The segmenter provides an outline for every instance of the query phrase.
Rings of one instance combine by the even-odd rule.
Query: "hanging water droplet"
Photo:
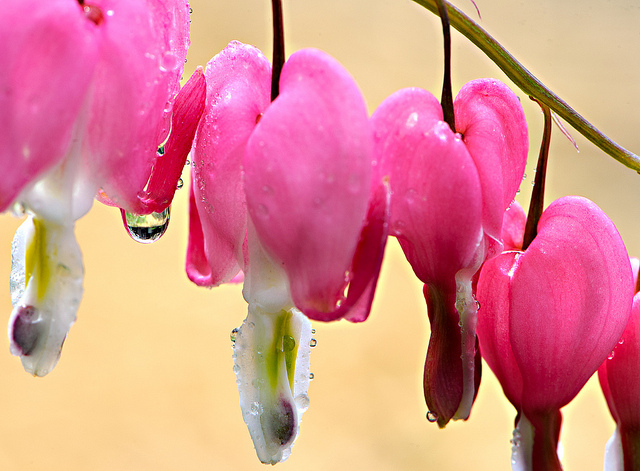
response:
[[[191,163],[189,159],[188,158],[185,162],[185,166],[190,166]]]
[[[316,329],[311,329],[311,334],[315,334],[316,333]]]
[[[165,151],[165,144],[161,144],[158,148],[157,151],[157,155],[161,156],[164,155]]]
[[[430,411],[428,411],[426,415],[427,420],[431,423],[433,423],[437,422],[438,418],[438,417],[437,413]]]
[[[121,210],[127,231],[133,240],[144,244],[151,243],[159,239],[165,233],[169,223],[170,217],[170,206],[163,211],[159,213],[154,212],[147,215],[140,215],[133,213],[126,212]]]
[[[311,372],[309,375],[309,379],[310,381],[314,379],[314,373]]]
[[[193,8],[191,7],[189,7],[189,14],[192,14],[193,12]]]
[[[184,182],[182,178],[179,178],[179,179],[176,185],[176,189],[180,189],[184,186]]]
[[[615,355],[615,351],[612,351],[607,358],[609,359],[607,360],[611,360],[613,359]]]
[[[235,328],[231,331],[230,336],[231,342],[235,344],[238,332],[239,332],[239,328]]]
[[[317,340],[315,338],[311,338],[309,345],[310,345],[310,348],[313,348],[317,346]]]

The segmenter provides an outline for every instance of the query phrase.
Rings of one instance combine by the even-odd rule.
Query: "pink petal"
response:
[[[0,107],[0,164],[4,170],[3,177],[0,181],[0,212],[4,211],[21,190],[31,181],[35,181],[45,172],[63,159],[69,147],[75,121],[84,101],[98,56],[98,41],[102,28],[86,18],[79,3],[65,0],[55,0],[26,4],[20,1],[11,0],[3,3],[0,18]]]
[[[390,197],[388,185],[380,184],[375,192],[371,201],[366,222],[363,228],[351,268],[351,280],[346,298],[333,312],[325,312],[317,311],[312,308],[303,310],[304,314],[311,319],[323,321],[332,321],[344,318],[352,322],[362,322],[366,320],[370,312],[383,258],[388,232]]]
[[[625,247],[614,225],[594,203],[579,197],[564,197],[551,204],[544,212],[538,226],[538,234],[530,246],[517,260],[512,272],[510,331],[512,349],[523,378],[523,392],[522,403],[525,410],[540,410],[559,409],[573,398],[612,350],[623,331],[629,316],[633,289],[631,269]]]
[[[521,250],[523,245],[524,233],[527,217],[522,207],[518,202],[514,200],[506,211],[504,215],[501,235],[505,251],[516,250]]]
[[[139,214],[145,214],[153,212],[161,212],[171,203],[177,187],[177,183],[181,175],[195,135],[197,127],[205,107],[206,85],[203,68],[199,67],[178,94],[173,105],[172,122],[172,130],[165,147],[164,155],[158,155],[154,164],[150,178],[143,196],[139,195],[140,204],[132,211]]]
[[[397,237],[418,278],[427,283],[447,284],[453,281],[456,273],[474,263],[482,233],[482,197],[480,183],[474,161],[467,151],[462,140],[451,132],[447,124],[442,121],[442,113],[439,103],[430,93],[419,89],[406,89],[394,93],[381,104],[372,117],[377,151],[379,156],[382,173],[389,176],[392,193],[391,210],[391,234]]]
[[[362,96],[352,78],[335,60],[318,50],[301,50],[292,55],[283,68],[280,83],[280,94],[267,110],[249,139],[244,159],[247,206],[258,235],[265,249],[277,263],[281,263],[290,281],[292,298],[296,306],[303,311],[332,312],[343,298],[348,279],[347,271],[351,267],[367,212],[371,187],[372,142],[367,110]]]
[[[247,215],[242,176],[242,162],[247,141],[270,102],[271,65],[258,49],[233,41],[208,63],[205,73],[207,84],[207,100],[204,114],[200,122],[192,156],[194,185],[192,190],[195,196],[191,208],[191,231],[198,224],[203,235],[191,234],[187,256],[187,272],[192,280],[199,279],[198,284],[217,285],[233,278],[244,265],[243,245],[245,240]]]
[[[464,142],[478,169],[482,190],[483,229],[486,234],[490,258],[501,252],[500,236],[503,214],[514,198],[521,183],[525,168],[528,149],[528,131],[522,106],[514,93],[500,81],[493,79],[479,79],[468,83],[461,89],[455,100],[456,131],[463,135]]]
[[[510,327],[511,301],[511,272],[520,254],[516,252],[508,252],[486,262],[481,269],[477,290],[477,298],[480,305],[477,322],[477,333],[481,354],[499,381],[507,398],[518,411],[521,407],[522,387],[522,377],[511,348]],[[520,233],[524,230],[522,226]]]
[[[599,370],[599,379],[610,409],[617,423],[623,425],[628,429],[640,429],[640,375],[638,375],[638,364],[640,364],[640,293],[635,295],[630,319],[618,343],[610,356],[603,363]]]
[[[100,41],[100,56],[94,72],[92,94],[88,115],[86,151],[90,168],[105,192],[119,206],[128,210],[136,207],[139,192],[146,186],[158,147],[168,135],[172,101],[178,89],[186,55],[184,35],[188,27],[188,5],[183,1],[165,1],[162,8],[155,2],[143,2],[127,0],[95,0],[94,4],[105,14]],[[173,19],[178,19],[183,23],[173,24]]]

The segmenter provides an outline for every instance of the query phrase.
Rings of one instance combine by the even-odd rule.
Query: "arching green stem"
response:
[[[272,0],[273,30],[273,57],[272,72],[271,95],[272,102],[279,94],[279,82],[282,69],[285,61],[284,38],[283,16],[281,0]]]
[[[455,7],[446,2],[450,24],[480,49],[524,92],[550,108],[586,138],[606,153],[631,169],[640,172],[640,157],[622,147],[610,139],[585,119],[564,101],[550,90],[543,84],[521,64],[502,46],[473,20]],[[412,0],[438,16],[438,0]]]

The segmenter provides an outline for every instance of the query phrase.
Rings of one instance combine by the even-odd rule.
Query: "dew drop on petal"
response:
[[[309,380],[313,380],[314,378],[314,373],[310,373],[309,376]]]
[[[438,418],[438,416],[435,412],[429,411],[428,411],[426,415],[427,420],[431,423],[433,423],[437,422]]]
[[[313,348],[317,346],[317,340],[315,338],[311,338],[310,342],[309,344],[311,348]]]
[[[184,186],[184,182],[182,178],[179,178],[179,179],[176,185],[176,189],[180,189]]]
[[[162,72],[174,71],[178,69],[179,65],[179,58],[171,51],[166,51],[162,56],[159,67]]]
[[[240,329],[236,327],[231,331],[230,336],[231,341],[235,344],[236,340],[239,330]]]
[[[139,215],[122,210],[123,220],[128,233],[132,239],[140,243],[146,244],[151,243],[157,240],[165,233],[169,223],[170,217],[170,206],[163,211],[158,213],[154,212],[147,215]]]
[[[613,359],[615,355],[615,351],[612,351],[607,358],[608,360],[612,360]]]

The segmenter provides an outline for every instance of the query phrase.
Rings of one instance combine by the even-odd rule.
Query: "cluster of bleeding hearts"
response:
[[[244,278],[251,319],[279,319],[263,332],[277,351],[266,366],[251,366],[272,385],[273,398],[247,403],[246,421],[256,415],[254,442],[263,462],[284,460],[297,432],[306,390],[299,394],[295,368],[302,354],[309,323],[288,320],[299,312],[313,320],[362,322],[369,314],[388,234],[396,238],[424,289],[431,329],[424,376],[425,397],[432,417],[443,428],[450,419],[467,419],[480,383],[481,354],[495,373],[518,414],[514,461],[523,469],[560,469],[557,451],[561,418],[559,409],[572,400],[596,369],[617,427],[626,469],[640,457],[640,376],[636,372],[640,354],[640,298],[634,300],[634,274],[624,245],[613,224],[595,204],[581,197],[564,197],[550,204],[538,222],[537,237],[523,250],[524,213],[514,198],[523,177],[528,149],[527,127],[519,100],[504,84],[487,78],[465,84],[454,101],[455,130],[444,121],[441,105],[429,92],[415,88],[398,91],[385,100],[370,117],[358,87],[341,65],[321,51],[308,49],[293,53],[283,67],[276,99],[271,98],[271,65],[258,49],[233,41],[178,92],[188,41],[188,4],[183,0],[51,0],[30,5],[25,17],[23,0],[10,0],[0,19],[0,124],[0,160],[6,172],[0,182],[0,209],[28,214],[13,243],[11,347],[31,373],[44,376],[54,367],[82,295],[82,261],[73,233],[74,222],[89,210],[93,197],[139,215],[167,209],[190,149],[193,161],[187,274],[197,285],[210,286]],[[254,320],[247,322],[242,347],[254,340]],[[612,469],[622,469],[622,457],[612,452]],[[163,155],[155,151],[168,137]]]

